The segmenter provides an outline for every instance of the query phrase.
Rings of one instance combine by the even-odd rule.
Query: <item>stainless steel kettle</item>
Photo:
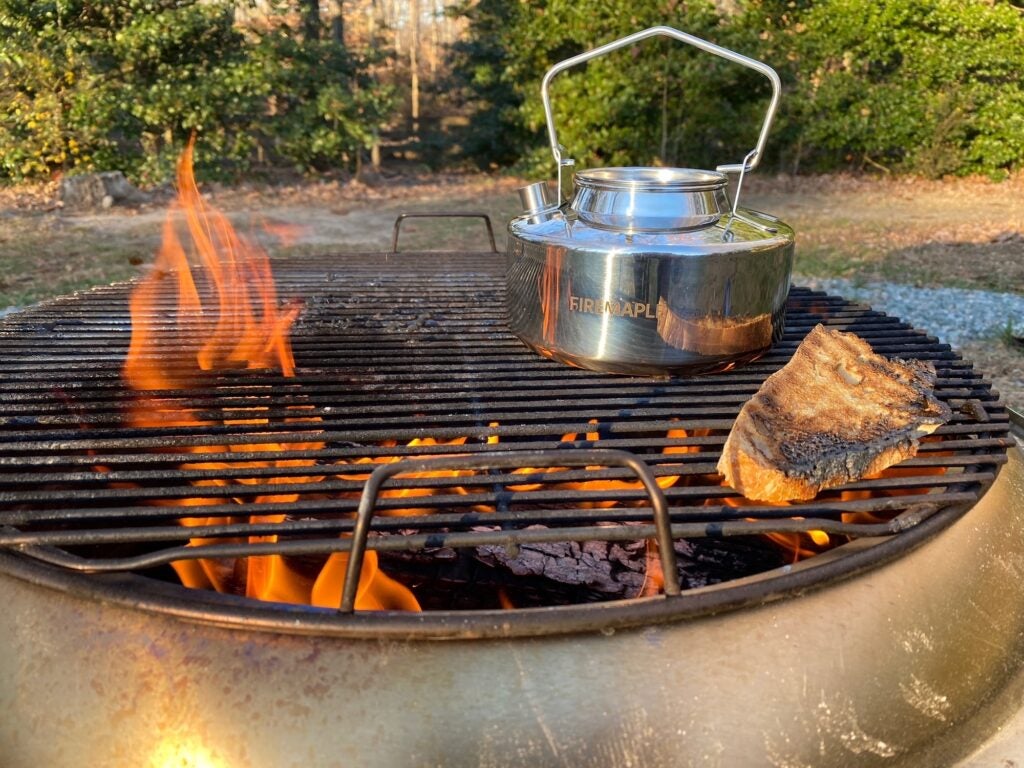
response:
[[[563,169],[575,165],[558,141],[549,92],[551,79],[565,69],[653,36],[669,36],[762,73],[772,82],[772,96],[756,146],[739,164],[721,165],[714,171],[683,168],[624,167],[587,170],[574,174],[574,192],[568,201],[553,199],[546,181],[519,190],[526,212],[508,224],[507,303],[511,330],[537,352],[566,363],[605,372],[641,374],[693,374],[721,370],[759,356],[781,337],[794,253],[794,231],[773,216],[737,207],[744,174],[758,165],[782,89],[777,73],[769,66],[670,27],[651,27],[561,62],[547,71],[541,87],[552,152],[557,166],[559,199]],[[739,173],[736,196],[729,204],[726,173]]]

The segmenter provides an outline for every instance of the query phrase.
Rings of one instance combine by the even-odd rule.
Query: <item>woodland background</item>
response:
[[[930,177],[979,175],[1003,179],[1024,169],[1024,0],[578,0],[250,0],[47,0],[0,0],[0,181],[17,182],[85,171],[120,170],[141,185],[167,182],[183,145],[195,134],[199,175],[208,179],[271,178],[283,171],[314,175],[366,175],[395,160],[431,170],[480,169],[552,174],[538,87],[545,70],[557,61],[649,25],[668,24],[767,62],[783,75],[785,94],[763,167],[788,174],[863,170]],[[580,165],[656,164],[704,167],[739,161],[754,144],[767,98],[767,83],[760,75],[660,38],[611,55],[557,77],[553,93],[561,140]]]

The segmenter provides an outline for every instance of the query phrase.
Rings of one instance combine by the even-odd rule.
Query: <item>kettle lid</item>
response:
[[[576,189],[570,206],[581,219],[597,227],[632,232],[678,231],[709,226],[716,223],[728,209],[726,194],[727,177],[721,172],[682,168],[652,167],[613,167],[577,172],[574,177]]]
[[[710,190],[724,188],[727,182],[725,174],[720,172],[685,168],[661,167],[611,167],[580,171],[575,174],[575,180],[590,187],[611,190],[627,190],[649,192],[678,192]]]

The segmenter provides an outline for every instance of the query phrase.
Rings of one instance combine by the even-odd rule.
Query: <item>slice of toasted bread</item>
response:
[[[853,334],[829,330],[818,324],[798,347],[789,363],[768,378],[757,393],[743,406],[729,435],[717,467],[727,484],[752,500],[775,502],[812,499],[822,489],[835,487],[861,478],[916,455],[919,437],[931,433],[952,416],[949,407],[934,396],[935,369],[929,362],[890,360],[875,354],[866,342]]]

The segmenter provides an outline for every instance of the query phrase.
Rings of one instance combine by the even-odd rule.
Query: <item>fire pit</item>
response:
[[[944,345],[894,319],[825,294],[792,289],[782,343],[755,364],[697,379],[624,378],[573,369],[534,356],[507,331],[503,314],[503,259],[495,254],[367,254],[281,263],[275,268],[279,295],[304,302],[292,332],[296,376],[245,369],[222,372],[141,401],[121,380],[130,331],[126,285],[101,288],[20,313],[3,321],[0,430],[0,639],[1,742],[11,765],[109,764],[154,765],[427,764],[476,765],[608,764],[940,765],[966,755],[988,732],[998,695],[1021,664],[1024,591],[1017,561],[1024,548],[1022,469],[1017,454],[987,496],[1013,442],[1006,410],[979,374]],[[792,507],[744,503],[714,472],[718,452],[741,405],[817,323],[858,333],[883,354],[932,360],[939,372],[937,392],[956,414],[900,468]],[[514,576],[555,541],[582,564],[592,552],[626,551],[602,592],[588,569],[575,584],[531,571],[522,587]],[[290,570],[317,598],[304,605],[274,580],[264,593],[231,583],[241,561],[252,574]],[[718,567],[734,542],[766,557],[725,576]],[[168,304],[154,303],[153,326],[166,322]],[[218,589],[186,589],[188,574]]]

